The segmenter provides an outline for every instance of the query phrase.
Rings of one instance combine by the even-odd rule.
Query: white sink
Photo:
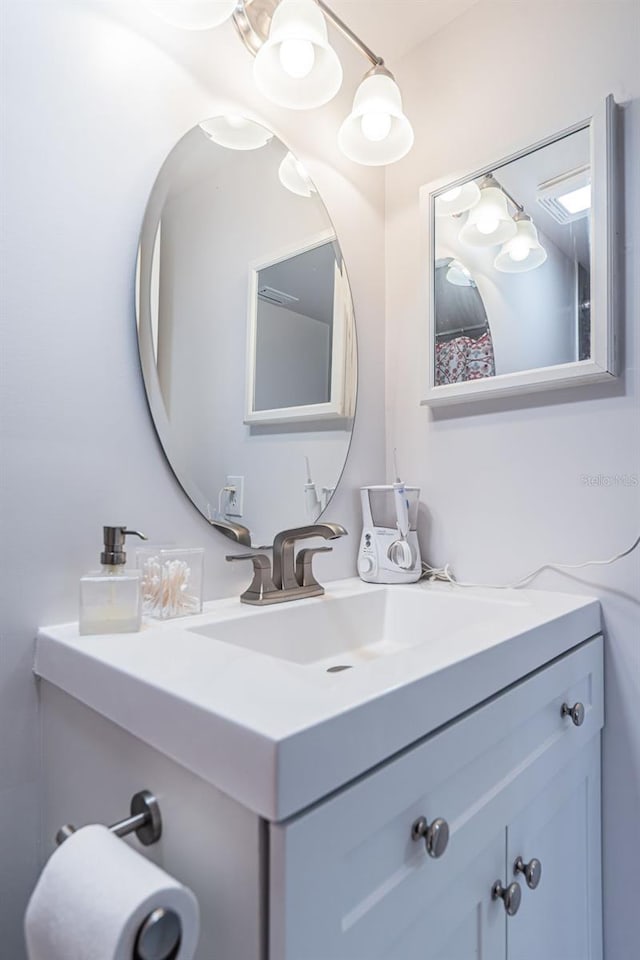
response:
[[[509,591],[457,588],[443,583],[385,587],[349,580],[328,584],[326,596],[266,607],[243,606],[237,597],[207,603],[202,615],[166,622],[148,622],[140,633],[79,637],[77,623],[41,629],[34,659],[36,673],[212,784],[267,820],[279,821],[292,816],[444,724],[599,632],[600,610],[597,600],[535,590]]]
[[[462,592],[451,593],[420,590],[403,590],[381,586],[365,594],[337,597],[329,594],[313,605],[299,602],[263,609],[264,616],[245,616],[191,627],[190,632],[276,658],[330,672],[336,672],[427,644],[435,650],[444,646],[448,651],[471,630],[494,620],[504,622],[505,615],[515,607],[522,607],[526,602],[498,594],[488,599],[466,595]]]

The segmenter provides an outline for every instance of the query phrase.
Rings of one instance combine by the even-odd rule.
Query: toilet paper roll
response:
[[[181,919],[182,935],[176,960],[192,960],[197,945],[199,921],[198,903],[193,893],[114,835],[105,826],[91,825],[78,830],[55,851],[46,865],[32,894],[25,917],[25,932],[29,960],[135,960],[134,949],[139,928],[154,909],[163,908],[174,911]]]

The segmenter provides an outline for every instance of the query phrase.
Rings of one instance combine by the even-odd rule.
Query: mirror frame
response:
[[[428,319],[426,349],[426,380],[422,405],[435,406],[467,402],[471,400],[492,399],[610,380],[618,375],[617,319],[619,290],[617,260],[619,253],[619,215],[620,192],[618,188],[617,109],[613,96],[609,95],[598,107],[592,117],[482,167],[458,176],[441,178],[420,188],[420,212],[423,236],[422,262],[427,264],[427,283],[423,285],[424,311]],[[569,135],[586,128],[591,132],[590,152],[592,193],[590,232],[591,335],[592,355],[590,359],[451,384],[435,385],[435,198],[444,189],[452,189]]]
[[[283,249],[265,259],[253,260],[249,265],[249,278],[247,328],[246,389],[244,422],[249,425],[258,424],[267,425],[336,419],[348,416],[346,408],[346,371],[347,349],[346,341],[348,321],[355,322],[350,290],[348,289],[344,309],[334,314],[332,331],[330,400],[326,402],[260,410],[256,410],[254,404],[255,398],[258,302],[258,278],[261,270],[328,243],[337,243],[337,236],[333,230],[327,230],[310,237],[304,245]],[[336,291],[334,282],[334,308],[336,300]]]

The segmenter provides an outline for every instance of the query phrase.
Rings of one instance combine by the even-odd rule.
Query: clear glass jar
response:
[[[141,577],[141,583],[143,614],[156,619],[169,619],[202,613],[202,605],[204,561],[204,548],[173,548],[146,546],[136,549],[136,561]]]
[[[127,569],[122,565],[104,565],[101,570],[92,572],[81,578],[80,591],[79,630],[81,635],[89,635],[134,632],[140,631],[142,610],[141,580],[140,571]]]

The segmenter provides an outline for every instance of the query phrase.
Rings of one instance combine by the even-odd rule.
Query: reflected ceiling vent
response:
[[[261,300],[275,304],[287,306],[293,303],[299,302],[299,298],[278,290],[266,285],[262,285],[258,291],[258,296]]]
[[[590,166],[586,165],[544,182],[537,187],[537,201],[558,224],[564,225],[587,216],[591,208],[591,187]]]

